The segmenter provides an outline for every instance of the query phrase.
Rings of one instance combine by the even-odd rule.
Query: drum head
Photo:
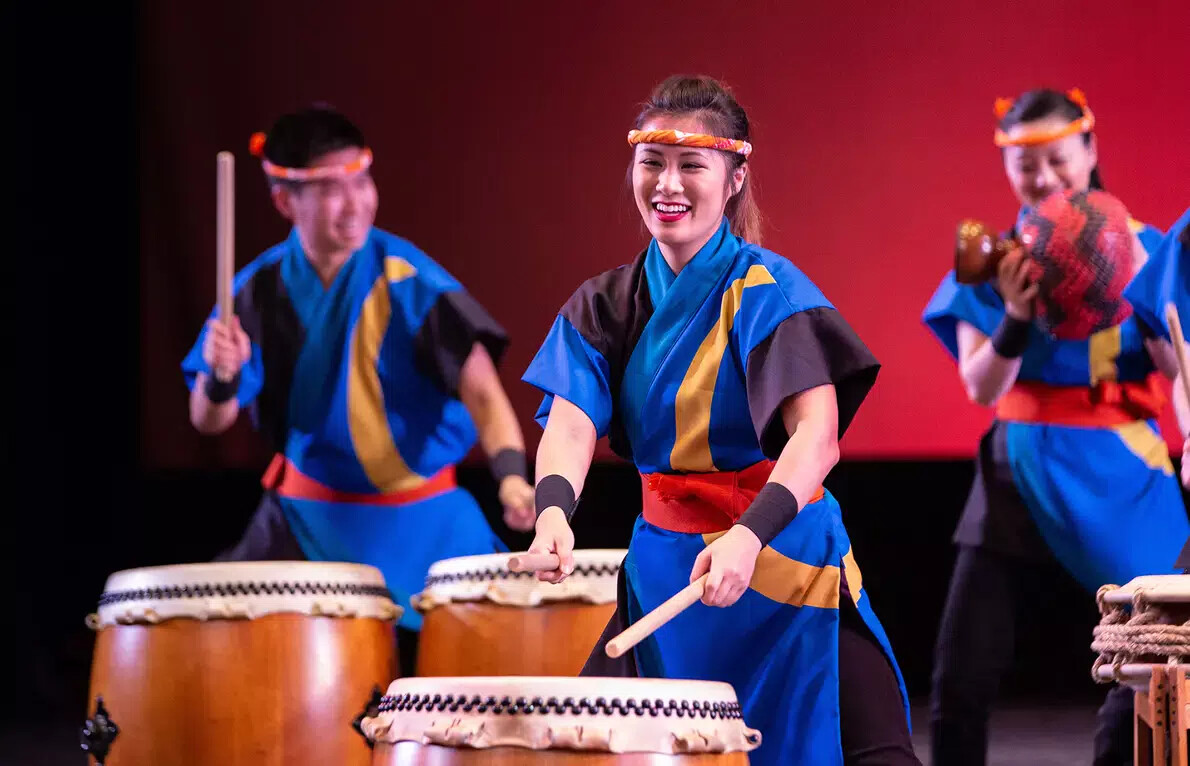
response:
[[[615,603],[619,571],[627,551],[623,549],[584,549],[574,551],[575,571],[560,584],[543,583],[531,572],[512,572],[507,564],[512,554],[492,554],[445,559],[431,566],[426,579],[426,588],[412,600],[415,608],[423,612],[440,605],[457,601],[478,601],[485,600],[504,605],[530,607],[550,602],[577,601],[593,604]]]
[[[1141,593],[1146,600],[1156,603],[1165,602],[1175,603],[1182,602],[1190,602],[1190,575],[1148,575],[1135,578],[1123,586],[1104,592],[1103,599],[1108,604],[1131,604],[1138,593]]]
[[[376,742],[416,741],[456,747],[485,748],[509,746],[538,750],[562,749],[626,753],[677,754],[707,752],[748,752],[760,746],[761,734],[745,725],[734,689],[727,683],[662,679],[576,677],[416,677],[394,680],[381,704],[379,714],[362,722],[366,734]]]
[[[99,602],[99,611],[88,619],[93,628],[116,624],[151,623],[178,618],[212,619],[251,618],[280,613],[294,613],[315,616],[365,617],[389,620],[399,617],[401,610],[393,602],[380,570],[370,566],[336,562],[280,561],[183,564],[124,570],[109,575]]]

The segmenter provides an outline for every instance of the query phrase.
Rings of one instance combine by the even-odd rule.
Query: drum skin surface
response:
[[[119,732],[104,763],[110,766],[217,764],[224,766],[289,766],[293,764],[338,764],[366,766],[373,756],[364,738],[352,728],[352,720],[365,709],[374,687],[382,689],[398,674],[392,625],[378,619],[349,619],[279,614],[251,620],[172,620],[155,625],[116,625],[100,631],[96,640],[90,686],[89,705],[100,695]]]
[[[490,676],[494,675],[573,676],[579,673],[616,607],[615,603],[589,604],[578,602],[558,602],[523,608],[483,602],[455,602],[436,607],[425,615],[417,663],[417,676]]]
[[[748,754],[741,752],[709,754],[591,753],[560,750],[537,751],[511,747],[504,747],[481,750],[456,749],[437,745],[423,745],[413,742],[401,742],[394,745],[383,743],[376,746],[371,766],[532,766],[536,765],[549,766],[746,766],[749,762]]]
[[[748,753],[760,746],[762,733],[747,726],[733,688],[725,683],[667,679],[572,677],[418,677],[395,679],[376,708],[377,713],[361,720],[361,728],[375,744],[372,766],[423,766],[543,764],[586,766],[644,766],[748,764]]]

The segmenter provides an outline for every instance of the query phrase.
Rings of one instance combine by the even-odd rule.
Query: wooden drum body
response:
[[[1178,766],[1190,765],[1190,617],[1190,575],[1139,576],[1120,588],[1110,584],[1100,588],[1097,597],[1101,618],[1094,632],[1092,650],[1098,653],[1092,669],[1093,678],[1100,683],[1119,682],[1134,690],[1134,763],[1141,765],[1169,763]]]
[[[115,573],[107,581],[98,611],[88,622],[97,631],[89,698],[119,729],[104,758],[103,747],[86,746],[98,762],[114,766],[210,764],[267,766],[297,764],[369,764],[371,754],[367,741],[356,728],[373,695],[397,674],[394,622],[400,615],[377,568],[349,564],[310,562],[247,562],[146,568]],[[100,730],[107,722],[91,717],[87,727]]]
[[[576,766],[644,766],[748,764],[748,753],[760,745],[761,734],[745,726],[733,688],[725,683],[658,679],[523,677],[423,677],[399,679],[390,685],[377,714],[362,720],[362,730],[375,741],[373,766],[415,766],[545,764]]]
[[[429,569],[425,590],[413,598],[413,605],[424,615],[416,668],[418,676],[577,676],[615,610],[617,579],[626,551],[615,549],[575,550],[575,572],[560,584],[541,583],[532,572],[510,572],[507,554],[468,556],[439,561]]]

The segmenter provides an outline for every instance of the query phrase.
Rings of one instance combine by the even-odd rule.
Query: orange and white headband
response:
[[[277,165],[263,157],[266,138],[265,133],[259,132],[250,137],[250,148],[252,154],[261,158],[263,170],[268,176],[282,180],[303,182],[351,176],[369,168],[373,160],[373,154],[370,148],[363,148],[359,156],[351,162],[340,165],[334,165],[305,168],[290,168]]]
[[[1066,92],[1067,97],[1082,109],[1082,116],[1059,128],[1052,128],[1024,131],[1012,137],[997,127],[994,138],[995,145],[1002,148],[1009,146],[1032,146],[1046,143],[1072,135],[1091,131],[1095,123],[1095,118],[1088,106],[1085,94],[1077,87]],[[998,98],[994,106],[994,112],[998,120],[1002,120],[1012,108],[1014,102],[1010,99]]]
[[[751,154],[753,148],[751,143],[741,140],[713,136],[704,134],[692,133],[676,130],[653,130],[649,131],[633,130],[628,133],[628,142],[630,146],[643,143],[653,143],[692,146],[702,148],[707,148],[737,153],[747,157]]]

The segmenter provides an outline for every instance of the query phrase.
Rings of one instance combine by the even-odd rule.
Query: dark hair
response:
[[[276,165],[293,168],[307,168],[317,158],[328,153],[348,148],[364,148],[366,144],[362,131],[346,117],[327,104],[315,104],[304,109],[286,114],[277,119],[267,134],[263,149],[263,156]]]
[[[668,78],[655,87],[636,120],[634,127],[639,130],[650,120],[660,116],[691,116],[699,121],[707,132],[721,137],[751,141],[749,120],[745,111],[736,100],[727,86],[708,76],[675,75]],[[751,189],[751,172],[749,172],[740,188],[727,202],[725,212],[733,231],[747,241],[759,244],[761,235],[760,214]],[[744,164],[746,158],[738,153],[722,152],[727,159],[729,184],[733,172]]]
[[[1079,119],[1084,115],[1083,107],[1071,99],[1068,95],[1052,89],[1034,89],[1021,94],[1014,102],[999,124],[1001,130],[1006,131],[1019,124],[1055,116],[1071,121]],[[1090,189],[1104,190],[1098,164],[1092,170],[1089,182]],[[1089,146],[1091,139],[1091,132],[1082,133],[1084,144]]]

